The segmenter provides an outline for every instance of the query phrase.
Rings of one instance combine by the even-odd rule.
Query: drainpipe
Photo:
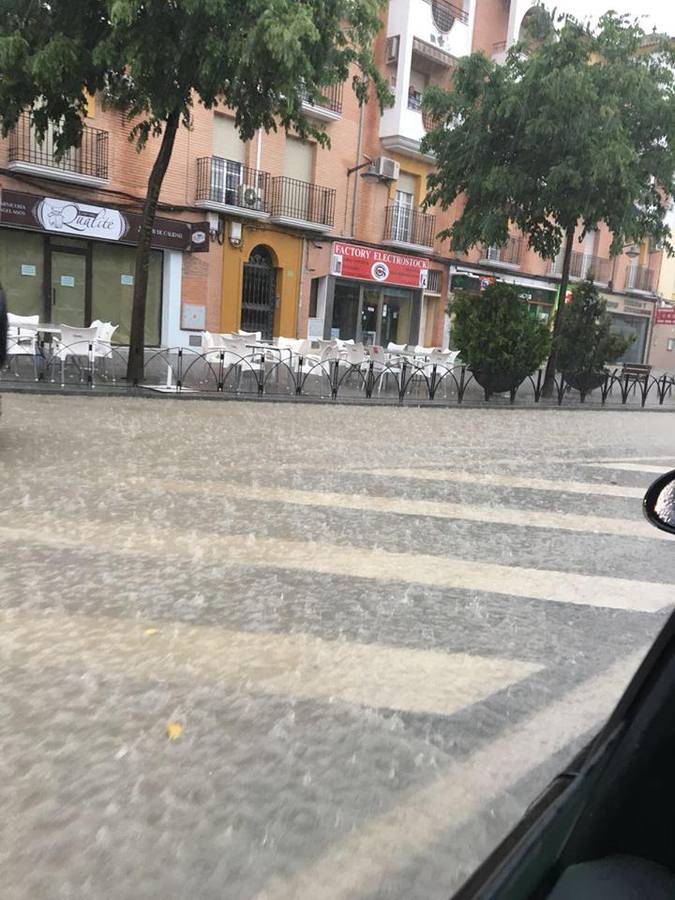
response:
[[[362,153],[363,133],[365,110],[365,104],[361,103],[360,108],[357,144],[356,165],[360,163]],[[349,236],[353,238],[355,230],[359,183],[360,179],[355,172],[355,178],[353,190],[351,224]]]
[[[260,170],[261,165],[262,145],[262,129],[259,128],[257,138],[256,163],[256,170]]]
[[[298,338],[300,337],[299,329],[304,292],[303,287],[305,274],[308,270],[308,252],[309,246],[306,238],[303,236],[302,240],[301,263],[298,303],[296,317],[296,332],[295,337]]]

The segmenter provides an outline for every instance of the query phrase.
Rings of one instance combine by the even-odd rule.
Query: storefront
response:
[[[649,332],[655,305],[654,301],[636,299],[636,298],[604,294],[607,305],[607,310],[612,318],[612,330],[627,338],[633,338],[632,342],[618,362],[643,363],[645,358]]]
[[[555,306],[557,295],[557,289],[552,287],[546,287],[507,277],[499,277],[489,274],[480,274],[469,272],[452,273],[451,280],[451,293],[472,293],[478,295],[491,284],[498,282],[507,283],[517,288],[520,299],[527,303],[529,312],[540,321],[548,322]]]
[[[422,294],[427,286],[429,262],[426,258],[411,256],[355,244],[334,242],[331,252],[330,274],[325,283],[325,302],[320,305],[320,317],[309,320],[315,335],[320,332],[326,338],[362,341],[366,344],[386,346],[390,342],[401,344],[415,344],[419,340]]]
[[[140,233],[141,215],[115,207],[101,207],[78,200],[67,200],[7,190],[3,190],[0,214],[0,278],[6,291],[10,311],[23,315],[39,315],[42,320],[82,327],[97,319],[118,325],[115,342],[128,343],[133,293],[136,244]],[[153,248],[150,255],[146,315],[146,342],[150,347],[164,340],[169,344],[180,323],[182,253],[208,251],[208,224],[158,218],[153,229]],[[166,304],[176,306],[176,323],[170,338],[163,334],[169,330]]]

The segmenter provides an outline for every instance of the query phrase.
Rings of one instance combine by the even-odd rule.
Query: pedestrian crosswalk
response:
[[[92,772],[93,808],[108,809],[129,787],[154,778],[163,786],[147,795],[168,843],[180,847],[182,860],[204,868],[215,857],[228,871],[231,895],[267,900],[428,899],[414,877],[396,881],[445,845],[442,897],[458,886],[451,853],[468,823],[480,820],[484,835],[473,851],[477,861],[513,821],[496,821],[496,803],[544,763],[600,726],[675,603],[675,545],[643,521],[639,503],[650,480],[675,459],[580,452],[574,459],[468,463],[382,457],[352,459],[336,452],[323,467],[305,459],[293,465],[216,465],[181,437],[167,465],[112,461],[99,477],[73,472],[65,493],[58,478],[31,479],[20,465],[11,491],[0,489],[6,516],[0,527],[0,551],[13,565],[0,573],[0,659],[5,666],[4,687],[31,685],[28,706],[51,719],[57,688],[70,729],[86,719],[85,760],[73,755],[78,771]],[[142,857],[157,894],[176,896],[181,874],[171,861],[156,862],[143,829],[124,829],[111,815],[109,851],[116,859]],[[155,703],[182,726],[182,736],[166,748],[165,729],[152,729]],[[8,759],[10,779],[40,747],[39,739]],[[108,739],[131,722],[146,723],[119,747]],[[47,783],[40,812],[62,799]],[[31,844],[30,816],[16,834],[17,843]]]

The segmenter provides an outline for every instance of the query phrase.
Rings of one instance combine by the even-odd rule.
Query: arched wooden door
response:
[[[270,250],[261,244],[252,250],[248,261],[244,266],[243,289],[241,317],[241,330],[255,332],[260,331],[264,340],[272,339],[276,298],[276,271]]]

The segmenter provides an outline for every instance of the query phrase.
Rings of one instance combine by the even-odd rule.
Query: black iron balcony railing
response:
[[[321,95],[311,99],[305,91],[305,102],[316,108],[326,109],[337,114],[341,114],[343,107],[343,83],[339,83],[322,87],[320,91]]]
[[[654,270],[638,265],[631,265],[626,272],[625,285],[625,289],[652,292],[654,288]]]
[[[570,277],[580,279],[591,278],[595,281],[602,283],[607,283],[609,278],[610,268],[610,263],[609,259],[581,252],[573,252],[571,257],[570,266]],[[560,275],[562,272],[562,257],[558,257],[552,265],[551,270],[552,274],[556,274]]]
[[[393,203],[387,206],[386,212],[384,240],[426,247],[433,247],[435,231],[435,216],[421,212],[404,204]]]
[[[284,176],[271,178],[271,192],[270,211],[273,217],[291,219],[328,227],[332,227],[334,223],[335,200],[336,190]]]
[[[205,157],[197,160],[197,184],[196,201],[207,201],[235,207],[252,212],[269,213],[270,183],[270,175],[266,172],[246,166],[238,162],[218,157]]]
[[[450,30],[457,19],[464,24],[468,24],[468,12],[456,5],[445,0],[432,0],[432,10],[434,22],[441,32],[446,32]]]
[[[485,248],[485,258],[491,261],[498,262],[509,265],[519,265],[522,246],[522,242],[520,238],[514,237],[509,237],[503,245],[497,246],[489,246]]]
[[[414,110],[422,110],[422,94],[421,92],[411,88],[408,95],[408,108]]]
[[[53,127],[48,127],[42,139],[39,140],[29,113],[22,113],[9,137],[9,161],[42,166],[62,172],[104,179],[108,179],[108,132],[100,129],[84,126],[80,146],[67,149],[60,159],[56,160],[56,141]]]

